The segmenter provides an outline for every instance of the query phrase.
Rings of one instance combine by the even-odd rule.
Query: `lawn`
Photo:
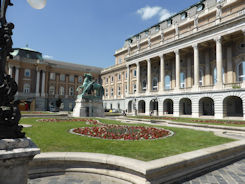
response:
[[[231,126],[241,127],[245,127],[245,121],[233,120],[227,120],[209,119],[191,118],[177,117],[159,116],[127,116],[130,118],[142,119],[155,120],[168,120],[176,122],[192,123],[203,124],[214,125]]]
[[[232,139],[224,138],[216,136],[211,132],[197,131],[188,129],[176,128],[162,127],[175,132],[174,136],[165,139],[151,140],[128,141],[114,140],[107,140],[75,135],[69,133],[69,130],[73,128],[89,126],[94,126],[92,125],[88,125],[84,122],[37,122],[36,120],[41,118],[22,118],[20,122],[24,124],[30,124],[34,126],[30,128],[24,128],[26,135],[32,139],[43,152],[89,152],[110,154],[128,157],[137,159],[147,161],[169,156],[199,149],[207,147],[221,144],[233,141]],[[117,124],[123,124],[118,122],[110,120],[103,120],[99,120],[104,123]]]

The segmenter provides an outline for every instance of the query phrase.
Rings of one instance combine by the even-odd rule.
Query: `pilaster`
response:
[[[151,58],[147,59],[147,92],[150,93],[151,91],[152,86],[151,73],[151,63],[150,59]]]
[[[215,39],[216,43],[216,67],[217,79],[216,86],[214,87],[218,88],[222,88],[223,81],[222,80],[222,39],[220,36]]]
[[[160,91],[164,91],[165,83],[165,79],[164,81],[165,75],[165,68],[164,55],[160,55],[159,58],[160,56]]]
[[[37,73],[36,86],[36,96],[39,97],[40,95],[39,91],[40,81],[40,72],[37,68]]]
[[[137,73],[136,71],[137,79],[136,83],[137,89],[137,93],[139,94],[141,90],[140,89],[140,63],[139,62],[136,64],[137,68]]]
[[[194,50],[194,86],[192,87],[197,88],[199,87],[199,55],[198,44],[195,44],[192,46]]]
[[[177,50],[175,51],[176,61],[176,85],[175,89],[177,89],[177,91],[180,87],[180,59],[179,50]]]

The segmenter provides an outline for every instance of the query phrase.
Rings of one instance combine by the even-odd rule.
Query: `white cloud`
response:
[[[172,13],[171,13],[166,9],[162,9],[159,13],[160,19],[159,17],[159,21],[162,21],[168,18],[174,14]]]
[[[153,18],[151,17],[157,16],[159,17],[159,21],[164,21],[162,20],[166,19],[172,15],[174,14],[168,11],[170,10],[168,10],[158,6],[150,7],[151,6],[147,6],[143,8],[142,8],[138,10],[137,9],[137,14],[139,14],[143,20],[147,20]]]
[[[45,55],[43,55],[43,58],[48,59],[53,59],[53,56]]]
[[[142,16],[140,17],[144,20],[147,20],[157,15],[161,9],[162,8],[157,6],[153,7],[147,6],[138,10],[137,11],[138,14]]]

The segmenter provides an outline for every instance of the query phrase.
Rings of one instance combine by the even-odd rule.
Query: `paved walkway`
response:
[[[205,173],[201,176],[195,177],[197,178],[192,178],[186,181],[179,182],[185,184],[245,184],[245,158],[232,164],[208,173]],[[104,180],[100,180],[100,178],[91,177],[90,174],[67,174],[65,175],[45,177],[31,180],[30,179],[28,184],[118,184],[115,182],[109,182]],[[225,130],[215,128],[215,129],[208,127],[194,127],[179,125],[173,125],[162,122],[158,122],[154,124],[167,126],[171,126],[187,128],[196,129],[207,131],[212,131],[217,134],[222,134],[230,137],[236,139],[245,139],[245,132],[239,132],[231,130]],[[153,124],[147,120],[144,122],[135,120],[135,121],[125,119],[121,122],[130,123],[138,123]],[[116,119],[115,117],[110,119]]]
[[[245,159],[239,161],[227,166],[216,170],[205,174],[201,176],[194,179],[192,179],[186,182],[183,183],[186,184],[245,184]]]

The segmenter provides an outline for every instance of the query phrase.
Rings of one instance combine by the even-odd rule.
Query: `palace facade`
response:
[[[76,64],[65,62],[57,61],[43,58],[41,53],[37,51],[32,50],[28,48],[19,48],[14,50],[13,54],[13,59],[8,59],[6,66],[7,73],[14,78],[18,85],[18,91],[15,96],[16,100],[20,100],[21,106],[21,110],[33,110],[42,111],[49,110],[56,107],[56,102],[60,99],[62,104],[61,105],[61,109],[67,111],[71,111],[75,105],[75,101],[77,94],[76,90],[78,86],[82,85],[84,73],[90,73],[93,75],[94,79],[100,82],[100,73],[102,68],[95,67]]]
[[[145,30],[127,39],[123,47],[115,52],[115,65],[106,69],[102,70],[101,75],[105,91],[104,100],[104,107],[108,109],[114,109],[127,110],[128,113],[143,115],[147,115],[152,114],[157,116],[170,115],[176,116],[207,117],[223,118],[226,117],[245,117],[245,0],[201,0],[200,2]]]

